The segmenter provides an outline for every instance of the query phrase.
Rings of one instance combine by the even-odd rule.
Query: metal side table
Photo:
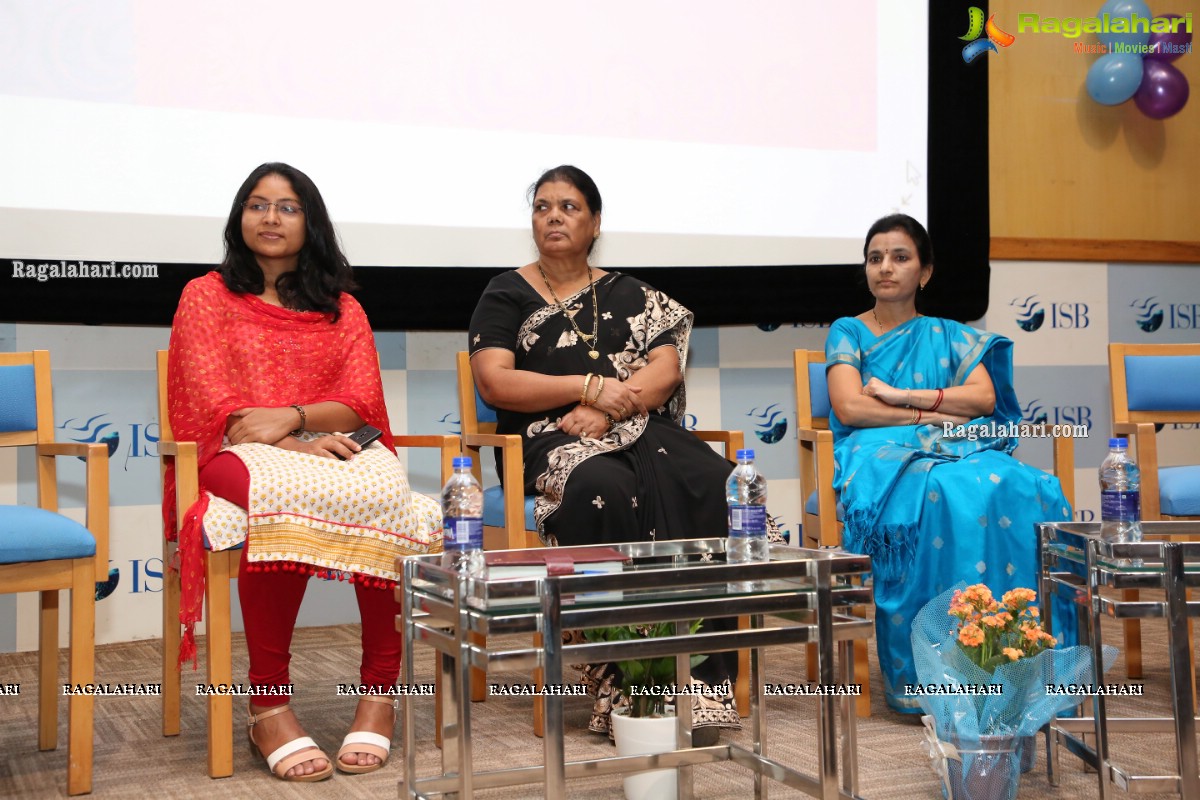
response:
[[[1200,616],[1200,602],[1186,600],[1186,590],[1200,585],[1200,522],[1142,522],[1144,542],[1117,544],[1101,540],[1099,523],[1046,523],[1038,525],[1043,598],[1063,587],[1087,598],[1086,624],[1081,627],[1081,643],[1091,645],[1096,682],[1103,683],[1101,622],[1105,619],[1164,618],[1168,634],[1173,718],[1115,718],[1108,715],[1105,694],[1093,694],[1093,717],[1059,718],[1051,723],[1050,778],[1054,786],[1059,743],[1098,771],[1100,798],[1110,797],[1114,786],[1130,793],[1173,792],[1188,800],[1200,800],[1200,769],[1197,752],[1193,659],[1188,636],[1188,618]],[[1177,773],[1173,775],[1135,775],[1117,763],[1108,735],[1117,732],[1169,732],[1174,734]],[[1121,599],[1119,592],[1101,596],[1100,589],[1161,590],[1163,599],[1130,601]],[[1095,733],[1095,749],[1077,737],[1078,733]],[[1052,605],[1045,601],[1043,608],[1048,616]]]
[[[678,798],[691,799],[693,766],[729,760],[747,767],[753,774],[755,797],[766,797],[766,777],[825,800],[856,797],[857,779],[854,697],[827,694],[813,699],[818,705],[818,775],[808,775],[769,757],[763,715],[763,647],[800,643],[816,644],[820,685],[835,687],[835,641],[839,652],[841,687],[853,673],[852,640],[871,637],[873,623],[849,614],[852,607],[870,602],[870,591],[846,580],[870,570],[867,556],[773,545],[768,562],[730,565],[723,563],[724,538],[618,544],[613,546],[631,559],[619,572],[528,578],[469,579],[442,568],[439,555],[405,559],[402,589],[405,681],[412,684],[414,646],[428,645],[440,652],[443,722],[442,775],[417,777],[413,697],[404,702],[405,797],[416,798],[450,795],[471,799],[475,790],[543,782],[546,797],[564,798],[568,778],[660,768],[678,768]],[[470,670],[544,668],[547,687],[562,686],[564,664],[599,663],[641,657],[676,656],[676,686],[689,685],[689,654],[751,649],[751,747],[732,744],[691,749],[691,702],[677,702],[676,750],[665,754],[601,758],[567,763],[564,754],[563,696],[551,692],[544,697],[545,732],[542,764],[476,773],[472,764]],[[630,641],[563,644],[562,631],[659,622],[675,622],[675,635]],[[688,633],[688,621],[744,616],[752,620],[749,629]],[[542,634],[544,647],[495,645],[495,634]],[[842,773],[839,780],[839,710]],[[488,636],[485,646],[474,633]]]

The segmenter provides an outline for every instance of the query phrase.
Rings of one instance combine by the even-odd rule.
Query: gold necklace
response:
[[[871,312],[875,322],[880,329],[881,335],[884,331],[884,327],[878,318],[876,312],[872,307]],[[916,314],[913,318],[921,316],[920,314]]]
[[[591,290],[591,294],[593,309],[593,330],[591,334],[586,334],[579,328],[572,315],[568,313],[566,308],[557,296],[539,259],[537,265],[540,274],[555,303],[579,336],[589,348],[588,355],[594,360],[600,358],[596,346],[599,319],[597,298],[595,286],[592,280],[592,269],[588,263],[588,279]]]

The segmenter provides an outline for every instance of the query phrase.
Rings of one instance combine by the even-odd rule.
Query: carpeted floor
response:
[[[96,699],[94,797],[108,798],[137,796],[159,798],[324,798],[397,797],[403,762],[398,747],[384,769],[362,777],[339,774],[320,784],[287,784],[268,775],[264,763],[249,751],[239,722],[235,735],[235,775],[211,781],[205,773],[204,701],[185,690],[182,735],[163,738],[158,697]],[[60,700],[60,750],[42,753],[36,751],[36,659],[34,653],[0,654],[0,683],[21,683],[21,696],[0,696],[0,798],[52,798],[66,795],[66,702]],[[291,669],[298,696],[293,703],[308,732],[332,755],[353,717],[353,700],[335,695],[337,683],[357,683],[358,626],[304,629],[297,632]],[[940,798],[940,787],[919,747],[920,725],[887,711],[876,694],[872,718],[859,721],[860,794],[867,798]],[[473,748],[480,769],[540,763],[541,741],[531,734],[529,698],[495,697],[473,707]],[[773,756],[808,770],[815,770],[815,701],[799,698],[768,699],[768,739]],[[1165,634],[1160,623],[1143,625],[1147,666],[1146,697],[1116,700],[1109,708],[1120,714],[1169,715]],[[112,683],[157,683],[160,645],[149,641],[98,647],[96,681]],[[1098,797],[1096,778],[1064,752],[1061,786],[1048,786],[1043,748],[1034,771],[1022,777],[1019,799]],[[1112,750],[1138,771],[1161,773],[1173,771],[1173,740],[1165,733],[1116,736]],[[718,764],[695,768],[695,797],[713,800],[736,800],[752,796],[751,774],[734,764]],[[603,757],[614,752],[607,740],[585,732],[591,702],[581,699],[567,701],[567,758]],[[434,774],[440,753],[432,744],[433,699],[418,699],[419,774]],[[770,650],[767,681],[802,681],[803,655],[799,647]],[[621,778],[608,775],[569,782],[569,797],[622,798]],[[529,786],[479,793],[488,798],[540,797],[540,787]],[[417,653],[417,682],[432,681],[433,658],[428,651]],[[245,650],[239,636],[234,638],[234,676],[245,675]],[[526,683],[526,676],[502,673],[490,677],[493,682]],[[769,790],[772,798],[806,796],[777,785]],[[203,672],[185,673],[185,686],[203,681]],[[1108,679],[1123,680],[1125,666],[1119,660]],[[878,669],[872,669],[872,686],[879,686]],[[746,743],[747,734],[724,734]]]

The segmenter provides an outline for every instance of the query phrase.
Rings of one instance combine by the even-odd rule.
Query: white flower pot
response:
[[[642,718],[629,718],[623,709],[611,715],[617,752],[621,756],[669,752],[675,750],[675,735],[676,721],[673,716]],[[636,773],[623,778],[624,793],[627,800],[673,800],[676,796],[677,769],[661,769]]]

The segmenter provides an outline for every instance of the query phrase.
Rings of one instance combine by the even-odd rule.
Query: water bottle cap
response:
[[[750,459],[755,459],[755,451],[752,449],[740,449],[736,451],[736,458],[738,461]]]
[[[452,458],[452,465],[454,469],[463,468],[470,468],[473,462],[471,457],[463,456],[458,456]]]
[[[1121,437],[1123,438],[1109,438],[1109,448],[1111,449],[1115,448],[1126,449],[1128,444],[1128,439]]]

